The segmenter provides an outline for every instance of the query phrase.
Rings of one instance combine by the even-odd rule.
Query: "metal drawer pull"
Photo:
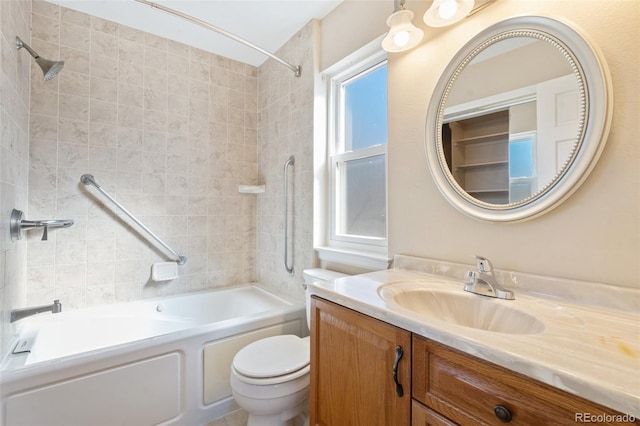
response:
[[[496,405],[494,408],[494,412],[496,416],[501,422],[506,423],[510,422],[512,418],[512,416],[509,410],[505,407],[501,405]]]
[[[396,346],[396,351],[395,349],[396,355],[395,360],[393,368],[393,377],[396,387],[396,393],[398,397],[402,397],[404,394],[402,385],[398,382],[398,366],[400,361],[403,356],[403,350],[401,346]]]

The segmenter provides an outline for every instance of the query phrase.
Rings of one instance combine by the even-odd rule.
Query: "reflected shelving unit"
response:
[[[465,191],[477,199],[488,203],[501,204],[509,202],[509,111],[505,110],[481,116],[448,123],[449,133],[443,140],[449,139],[450,149],[446,155],[450,170],[455,179]]]

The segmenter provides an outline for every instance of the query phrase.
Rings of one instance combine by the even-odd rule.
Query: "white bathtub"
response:
[[[293,304],[256,286],[244,286],[226,289],[54,314],[44,314],[15,322],[19,332],[0,368],[0,425],[106,425],[203,425],[238,408],[232,398],[229,383],[230,363],[236,352],[245,345],[260,338],[280,334],[307,335],[304,304]],[[14,354],[14,348],[31,351]]]

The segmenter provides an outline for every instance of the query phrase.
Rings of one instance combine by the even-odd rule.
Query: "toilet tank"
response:
[[[342,277],[348,276],[349,275],[338,272],[320,268],[315,268],[313,269],[307,269],[303,270],[303,276],[305,285],[308,285],[316,281],[330,281]],[[310,294],[308,290],[305,292],[306,304],[306,311],[307,325],[310,331],[310,310],[311,306],[310,299]]]

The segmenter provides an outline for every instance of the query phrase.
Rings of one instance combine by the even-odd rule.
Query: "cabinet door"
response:
[[[411,386],[410,382],[411,360],[411,340],[409,332],[330,302],[313,297],[311,307],[311,367],[310,424],[332,426],[389,426],[408,426],[410,422]],[[404,352],[400,361],[396,362],[398,346]],[[397,381],[401,386],[402,393],[394,380],[394,365],[396,365]]]

